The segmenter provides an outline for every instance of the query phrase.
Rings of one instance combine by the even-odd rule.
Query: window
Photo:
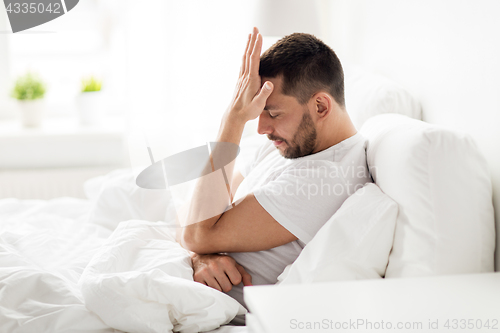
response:
[[[46,100],[48,115],[67,116],[75,112],[75,96],[79,93],[81,77],[93,74],[103,78],[103,88],[108,98],[108,113],[112,114],[123,113],[125,108],[126,84],[126,28],[123,19],[127,10],[128,1],[108,0],[81,0],[74,9],[59,18],[28,30],[16,33],[3,33],[0,37],[0,62],[4,64],[0,66],[0,87],[8,94],[16,78],[29,70],[37,72],[47,84]],[[4,98],[0,100],[0,117],[14,116],[15,103],[6,98],[4,93]],[[1,30],[11,31],[4,7],[2,9],[0,23],[5,25],[7,29],[2,26]]]
[[[15,78],[29,69],[37,70],[49,85],[46,97],[51,114],[57,116],[70,116],[76,110],[75,97],[78,92],[81,76],[93,73],[104,76],[103,90],[108,92],[109,113],[128,115],[131,131],[150,133],[154,130],[169,137],[158,139],[162,146],[157,158],[202,144],[207,141],[214,139],[223,114],[230,102],[237,80],[247,36],[252,27],[253,1],[246,3],[230,0],[195,0],[191,1],[157,0],[81,0],[74,9],[59,18],[23,32],[3,35],[8,37],[1,50],[7,49],[9,66],[3,66],[9,70],[8,86],[12,85]],[[8,107],[0,107],[0,116],[13,116],[15,104],[9,100]]]

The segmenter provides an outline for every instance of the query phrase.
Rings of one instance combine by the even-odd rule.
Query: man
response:
[[[193,252],[194,280],[227,293],[243,304],[242,285],[274,284],[286,266],[292,263],[320,228],[335,212],[349,195],[371,180],[366,163],[366,140],[357,132],[345,110],[343,72],[340,61],[332,50],[317,38],[307,34],[292,34],[281,39],[261,56],[262,38],[255,27],[248,40],[233,100],[223,116],[217,141],[239,145],[245,122],[259,117],[258,133],[268,136],[270,141],[260,148],[253,162],[234,174],[232,165],[225,168],[225,177],[232,180],[231,189],[235,195],[236,205],[211,217],[194,218],[182,228],[181,245]],[[201,193],[211,193],[210,200],[217,196],[214,183],[199,181],[196,195],[206,200]],[[189,213],[199,217],[198,211],[201,205],[193,204]],[[224,208],[227,203],[221,198],[220,203]]]

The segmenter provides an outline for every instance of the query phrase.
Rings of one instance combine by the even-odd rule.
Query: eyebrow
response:
[[[264,111],[265,110],[269,111],[278,109],[278,107],[273,105],[267,105],[264,107]]]

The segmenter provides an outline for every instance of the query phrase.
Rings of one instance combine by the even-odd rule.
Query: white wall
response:
[[[500,1],[494,0],[459,1],[455,0],[376,0],[333,0],[328,3],[331,15],[329,43],[343,60],[357,64],[394,79],[411,91],[422,102],[424,121],[465,131],[472,135],[487,158],[492,175],[497,225],[500,229],[500,130],[500,38]],[[500,269],[500,250],[497,245],[497,270]]]

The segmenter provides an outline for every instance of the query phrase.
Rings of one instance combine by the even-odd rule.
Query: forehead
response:
[[[272,82],[274,86],[273,91],[267,100],[265,109],[270,111],[273,110],[282,110],[286,111],[286,110],[291,108],[295,108],[300,105],[295,97],[291,96],[284,95],[282,92],[282,77],[270,78],[263,77],[261,80],[261,85],[268,81]]]

